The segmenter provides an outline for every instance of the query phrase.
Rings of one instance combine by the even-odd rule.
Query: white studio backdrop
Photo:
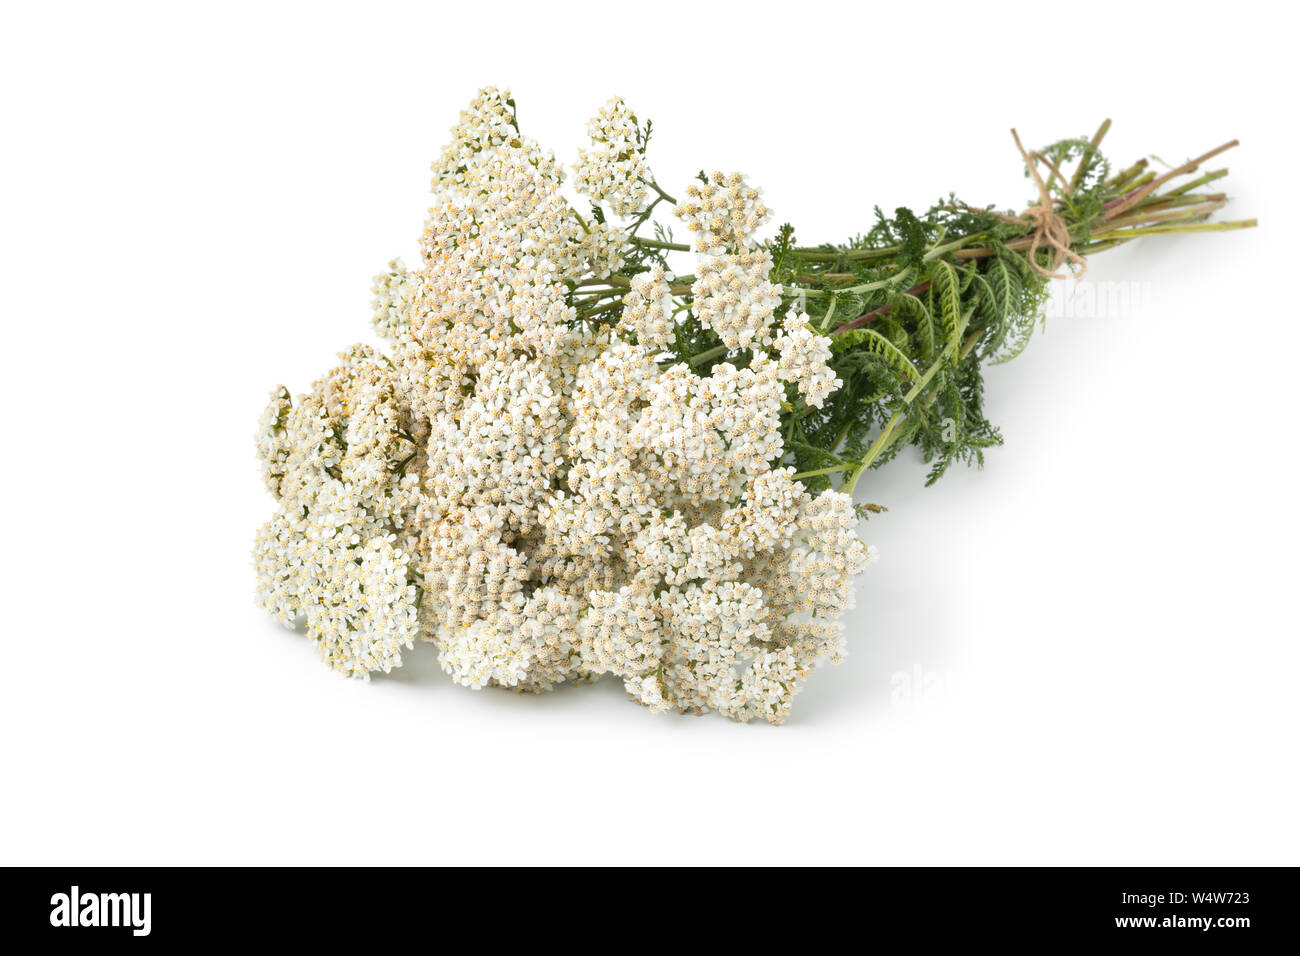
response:
[[[233,5],[53,5],[7,10],[0,38],[4,270],[7,542],[0,863],[105,864],[594,862],[1248,864],[1297,862],[1296,436],[1294,363],[1300,344],[1284,225],[1298,214],[1290,183],[1296,132],[1277,107],[1296,92],[1279,7],[1238,3],[1209,22],[1127,4],[773,8],[692,5]],[[536,697],[454,687],[422,646],[392,676],[351,683],[322,668],[305,638],[275,625],[252,605],[251,536],[273,509],[253,462],[253,426],[272,385],[303,391],[343,347],[369,336],[369,279],[395,254],[414,259],[428,192],[428,165],[475,88],[511,87],[524,131],[572,162],[594,109],[616,92],[656,125],[650,165],[667,189],[706,169],[743,170],[805,242],[837,241],[870,227],[873,205],[924,207],[952,189],[968,202],[1019,208],[1033,195],[1008,131],[1014,124],[1030,146],[1089,132],[1110,115],[1107,154],[1124,163],[1153,152],[1173,164],[1232,138],[1229,217],[1259,216],[1259,230],[1149,240],[1096,256],[1083,283],[1058,287],[1046,329],[1019,359],[988,373],[988,407],[1007,440],[979,471],[956,468],[932,489],[910,455],[863,480],[858,497],[890,508],[861,529],[882,556],[859,580],[847,662],[811,678],[783,728],[646,713],[613,680]]]

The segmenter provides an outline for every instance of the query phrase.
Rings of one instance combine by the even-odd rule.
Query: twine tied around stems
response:
[[[1067,223],[1057,212],[1050,190],[1050,183],[1059,177],[1066,193],[1071,192],[1071,184],[1051,160],[1037,151],[1026,151],[1014,127],[1011,132],[1020,153],[1039,190],[1039,203],[1026,208],[1018,217],[1002,216],[1006,221],[1024,223],[1033,229],[1028,256],[1029,263],[1039,273],[1050,278],[1082,277],[1087,271],[1087,261],[1071,249],[1071,238]],[[1051,269],[1039,265],[1037,254],[1040,248],[1047,248],[1051,254]],[[1051,177],[1045,182],[1038,168],[1039,161],[1045,164],[1051,172]],[[1079,269],[1062,272],[1061,268],[1067,261]]]

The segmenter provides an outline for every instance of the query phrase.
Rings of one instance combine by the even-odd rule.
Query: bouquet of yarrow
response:
[[[388,348],[354,345],[302,396],[277,387],[258,425],[257,451],[277,512],[255,537],[256,601],[286,625],[300,621],[326,664],[350,677],[390,671],[418,641],[433,643],[443,670],[459,685],[538,691],[612,674],[648,708],[782,722],[795,693],[820,662],[844,655],[842,615],[852,604],[854,578],[876,555],[858,536],[859,522],[879,507],[853,501],[862,476],[914,445],[930,463],[932,482],[955,462],[979,463],[1001,436],[983,414],[981,366],[1017,355],[1039,322],[1051,278],[1083,271],[1087,255],[1148,235],[1234,229],[1255,222],[1207,222],[1227,197],[1203,190],[1226,170],[1188,176],[1233,142],[1159,175],[1144,161],[1114,169],[1099,150],[1108,122],[1093,135],[1021,153],[1036,198],[1021,214],[974,207],[949,196],[921,215],[903,207],[844,244],[800,245],[788,223],[758,237],[770,214],[761,192],[737,173],[704,173],[670,195],[646,166],[652,127],[616,97],[591,120],[569,180],[562,164],[521,133],[510,93],[487,88],[474,98],[433,167],[433,199],[414,269],[395,259],[374,281],[374,328]],[[654,215],[667,209],[686,230],[683,243]]]

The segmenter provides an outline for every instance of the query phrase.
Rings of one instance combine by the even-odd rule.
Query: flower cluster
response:
[[[769,329],[780,302],[780,287],[767,280],[772,266],[770,254],[764,250],[719,255],[701,254],[697,266],[697,278],[692,288],[696,313],[704,326],[715,330],[728,349],[745,349],[754,344],[771,345]]]
[[[721,255],[726,249],[739,250],[748,248],[753,244],[755,231],[769,217],[770,212],[762,202],[760,190],[747,184],[741,174],[715,172],[704,183],[690,183],[686,190],[687,200],[677,205],[675,212],[695,235],[697,248],[710,254]]]
[[[577,191],[600,203],[606,203],[616,216],[633,216],[644,208],[647,191],[645,180],[646,171],[642,135],[635,116],[621,98],[615,97],[606,103],[588,125],[588,135],[593,145],[591,149],[579,150],[579,158],[575,168]]]
[[[465,111],[434,171],[434,196],[414,269],[395,259],[374,282],[374,329],[392,345],[388,356],[359,345],[296,402],[278,388],[259,424],[257,456],[279,509],[254,544],[259,603],[284,622],[306,617],[307,633],[330,665],[354,677],[397,666],[417,637],[435,645],[442,668],[457,684],[538,690],[609,674],[649,708],[783,721],[799,686],[821,659],[838,660],[853,577],[875,556],[856,536],[856,515],[848,495],[829,491],[812,496],[784,461],[780,411],[797,394],[814,406],[836,387],[827,341],[794,311],[774,330],[782,290],[770,281],[771,257],[753,236],[768,210],[740,175],[717,176],[691,189],[677,211],[696,234],[697,272],[689,299],[661,263],[639,264],[626,276],[628,235],[573,210],[563,196],[565,168],[518,131],[509,94],[488,89]],[[621,100],[611,100],[588,130],[598,147],[580,154],[576,186],[617,216],[641,209],[648,177],[635,118]],[[672,354],[684,313],[716,333],[731,356],[700,369]]]
[[[403,427],[408,418],[396,401],[392,374],[371,348],[357,345],[340,356],[344,362],[317,382],[310,393],[292,404],[284,387],[275,390],[258,426],[258,451],[268,486],[280,505],[275,516],[259,531],[254,550],[260,605],[288,625],[304,614],[307,633],[324,661],[346,674],[362,677],[400,665],[400,649],[411,647],[418,632],[418,588],[408,579],[407,566],[418,541],[410,520],[417,501],[418,476],[406,472],[416,447]]]
[[[663,348],[674,341],[674,305],[671,284],[673,276],[657,263],[649,271],[638,274],[631,281],[631,290],[623,299],[624,308],[620,317],[620,324],[623,330],[634,333],[639,344],[653,348]]]
[[[783,331],[776,339],[774,344],[780,355],[778,367],[782,379],[796,383],[799,392],[809,406],[821,407],[827,396],[840,385],[835,373],[826,365],[831,356],[829,339],[812,331],[807,314],[797,314],[791,309],[784,320]]]

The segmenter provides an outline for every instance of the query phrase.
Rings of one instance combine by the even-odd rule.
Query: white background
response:
[[[1292,33],[1260,8],[1235,3],[1212,22],[1145,4],[815,5],[567,4],[483,5],[10,5],[0,35],[4,392],[5,596],[0,862],[54,864],[690,862],[1297,864],[1296,368],[1300,337],[1293,278],[1294,156]],[[394,254],[413,259],[427,201],[428,165],[477,85],[511,86],[525,131],[571,162],[597,105],[616,92],[657,125],[650,161],[661,183],[680,188],[700,167],[744,170],[805,241],[839,240],[870,225],[871,207],[922,206],[952,189],[970,202],[1020,208],[1031,196],[1007,129],[1038,145],[1115,120],[1107,151],[1125,164],[1149,152],[1177,162],[1233,137],[1230,216],[1261,218],[1254,231],[1151,239],[1095,258],[1093,292],[1136,282],[1141,293],[1116,315],[1056,313],[1023,358],[988,373],[989,407],[1008,440],[981,471],[956,470],[931,490],[910,458],[864,479],[858,495],[891,509],[862,528],[882,557],[860,580],[848,662],[813,677],[784,728],[649,713],[627,701],[616,681],[534,697],[453,687],[424,646],[392,677],[351,683],[323,669],[305,638],[271,623],[252,605],[251,535],[272,509],[253,462],[253,424],[273,384],[303,391],[346,345],[368,337],[369,279]]]

